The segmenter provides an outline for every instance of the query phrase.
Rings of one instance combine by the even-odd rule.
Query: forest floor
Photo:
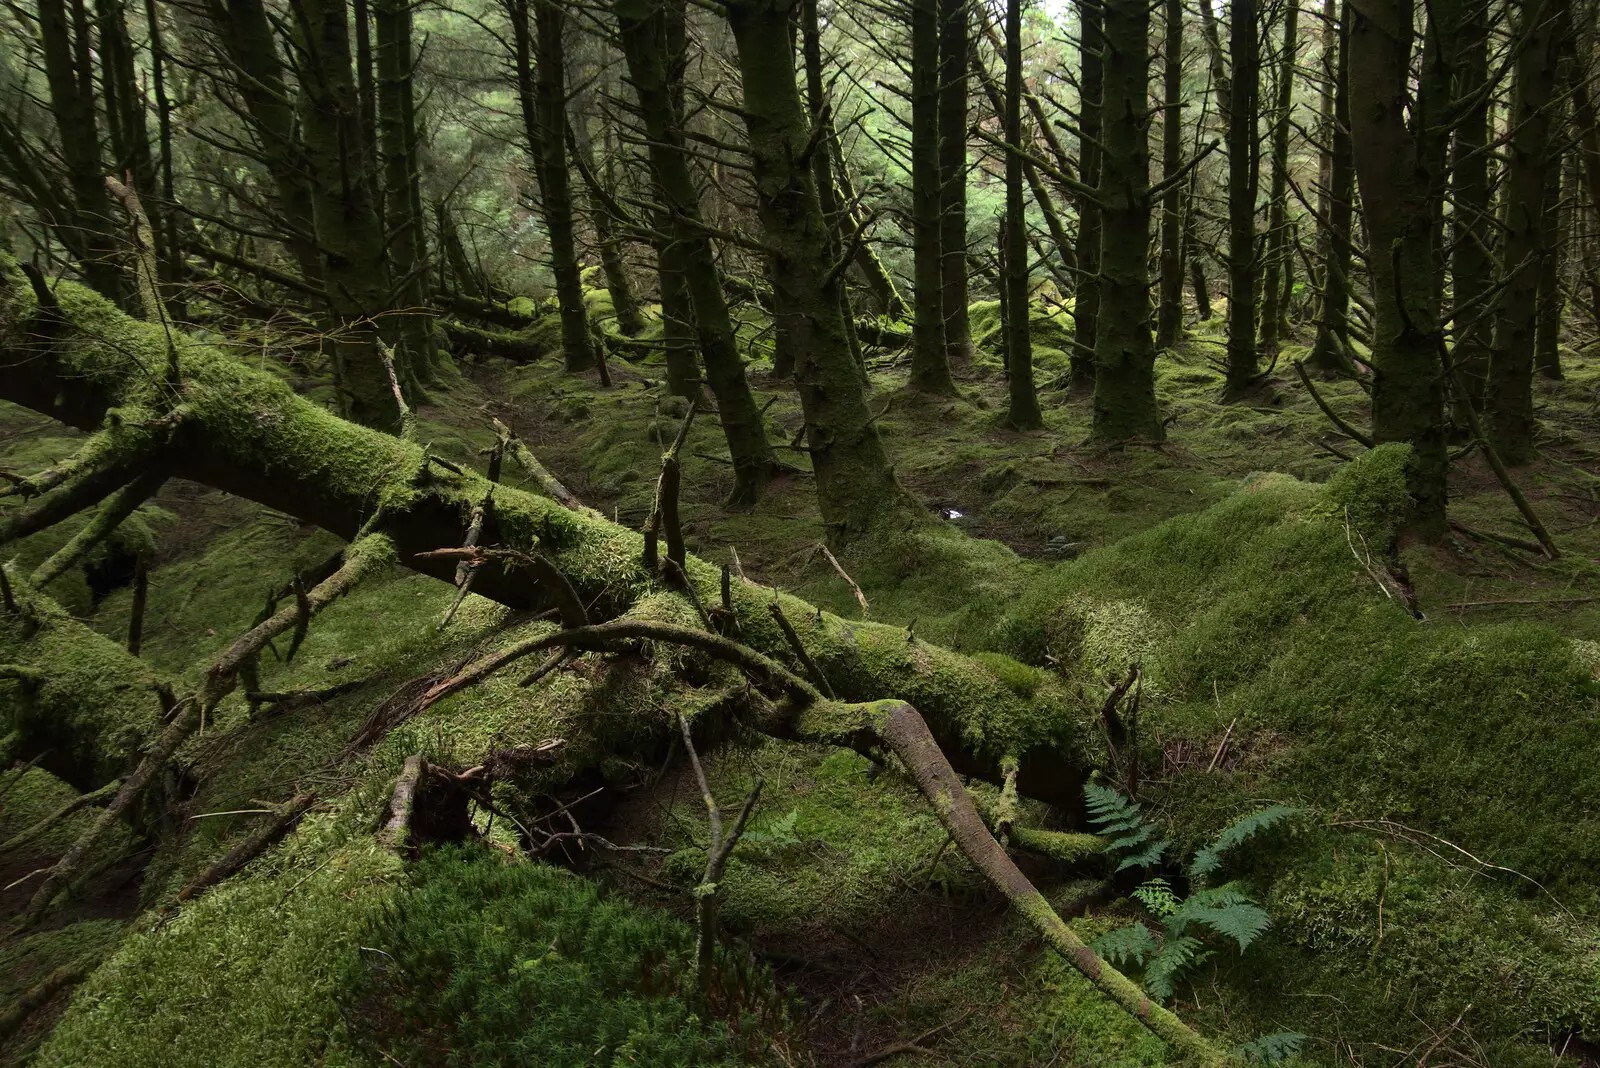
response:
[[[1253,404],[1221,405],[1204,323],[1180,356],[1161,358],[1158,390],[1169,417],[1167,444],[1108,452],[1087,445],[1088,399],[1045,389],[1046,429],[1020,435],[1002,425],[1005,396],[984,315],[977,316],[978,357],[958,375],[959,397],[933,399],[905,391],[899,357],[872,360],[872,404],[901,481],[960,539],[861,546],[840,559],[868,606],[817,547],[823,534],[807,474],[778,479],[753,511],[732,513],[721,505],[732,482],[714,420],[699,419],[689,437],[682,501],[690,550],[847,617],[915,625],[917,635],[959,648],[983,649],[1004,610],[1058,564],[1224,501],[1260,472],[1324,482],[1360,447],[1335,433],[1291,373],[1292,345]],[[749,839],[734,859],[722,905],[727,923],[793,992],[796,1043],[824,1066],[868,1065],[899,1045],[898,1064],[1166,1065],[1162,1045],[1101,1003],[1087,984],[1048,955],[946,844],[944,834],[909,784],[852,754],[737,738],[708,762],[713,791],[731,807],[759,775],[767,790]],[[1600,602],[1591,579],[1600,556],[1600,362],[1570,357],[1565,380],[1539,382],[1542,460],[1514,473],[1567,556],[1555,563],[1485,535],[1530,538],[1482,457],[1474,451],[1451,469],[1451,515],[1473,532],[1403,554],[1421,611],[1437,625],[1465,628],[1511,619],[1548,623],[1575,639],[1600,640]],[[421,437],[440,455],[480,465],[498,416],[586,503],[633,527],[648,513],[663,441],[671,441],[682,409],[658,398],[659,370],[612,359],[613,389],[562,374],[552,360],[525,366],[486,360],[438,387],[419,413]],[[337,546],[331,536],[202,487],[170,483],[144,517],[157,535],[145,656],[174,675],[191,671],[252,619],[266,587]],[[672,849],[663,859],[587,854],[568,859],[633,899],[688,914],[705,822],[682,758],[643,772],[627,797],[591,810],[589,827],[619,842]],[[457,659],[482,633],[437,642],[430,630],[447,591],[419,576],[400,576],[314,628],[293,675],[322,680]],[[0,952],[0,998],[13,997],[64,956],[109,952],[138,892],[125,870],[110,870],[86,905],[99,925],[66,950],[46,932]],[[215,805],[293,776],[298,751],[322,752],[351,722],[331,712],[298,734],[246,733],[227,745],[237,779]],[[65,450],[70,433],[34,414],[0,406],[0,466],[25,469]],[[127,625],[127,590],[98,599],[77,571],[51,588],[57,599],[113,637]],[[65,785],[37,770],[0,802],[0,840],[48,810]],[[801,422],[796,398],[755,363],[751,379],[775,440],[795,441]],[[1226,973],[1213,968],[1182,1007],[1221,1027],[1234,1000],[1207,994]],[[1029,871],[1063,911],[1081,911],[1086,885],[1040,867]],[[1318,385],[1346,419],[1362,426],[1366,397],[1353,382]],[[1207,759],[1211,737],[1168,745],[1164,773]],[[10,883],[61,846],[55,835],[6,865]],[[72,533],[70,524],[23,545],[20,564],[30,566]],[[22,1053],[67,1002],[65,994],[23,1034]],[[1089,934],[1116,924],[1116,914],[1092,911],[1078,924]],[[1047,345],[1058,325],[1043,320],[1035,333]]]

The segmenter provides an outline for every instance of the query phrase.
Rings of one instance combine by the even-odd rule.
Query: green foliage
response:
[[[1250,1063],[1269,1065],[1278,1064],[1297,1054],[1308,1036],[1297,1032],[1280,1032],[1262,1036],[1254,1040],[1236,1046],[1231,1052]]]
[[[446,849],[428,854],[416,867],[411,884],[363,937],[371,948],[351,970],[343,996],[358,1042],[392,1064],[433,1064],[431,1051],[450,1050],[450,1062],[478,1065],[734,1065],[763,1063],[782,1038],[784,1011],[766,972],[750,968],[734,952],[720,954],[710,1004],[700,1005],[695,988],[693,933],[669,914],[642,910],[561,869],[532,863],[510,863],[484,849]]]
[[[1108,853],[1123,855],[1115,870],[1119,872],[1131,867],[1148,869],[1157,866],[1171,844],[1168,840],[1155,838],[1160,826],[1144,819],[1140,805],[1116,790],[1086,782],[1084,792],[1091,820],[1100,835],[1115,836],[1106,848]]]
[[[1196,851],[1188,868],[1190,879],[1203,879],[1213,874],[1221,867],[1224,854],[1234,847],[1300,814],[1302,810],[1291,806],[1276,804],[1243,817],[1231,824],[1220,833],[1212,844]]]
[[[1164,917],[1169,936],[1180,936],[1192,925],[1207,928],[1217,935],[1232,940],[1242,953],[1270,926],[1270,917],[1239,886],[1230,884],[1222,887],[1197,890]]]
[[[1140,921],[1131,925],[1116,929],[1107,933],[1094,941],[1093,946],[1096,953],[1120,967],[1129,964],[1141,966],[1160,950],[1160,943],[1146,925]]]

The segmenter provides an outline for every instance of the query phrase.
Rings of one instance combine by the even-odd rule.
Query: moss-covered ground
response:
[[[1244,955],[1220,953],[1194,971],[1175,999],[1183,1016],[1233,1043],[1275,1031],[1304,1031],[1308,1064],[1550,1065],[1600,1039],[1600,781],[1592,767],[1600,729],[1600,601],[1590,601],[1600,547],[1600,366],[1572,358],[1564,382],[1540,382],[1542,461],[1516,474],[1566,553],[1560,562],[1466,534],[1401,555],[1425,623],[1407,613],[1382,550],[1404,456],[1390,451],[1349,464],[1360,447],[1336,435],[1290,372],[1243,405],[1221,405],[1211,324],[1158,365],[1168,444],[1109,452],[1087,447],[1088,401],[1053,388],[1066,364],[1062,317],[1038,314],[1033,327],[1047,428],[1024,435],[1003,428],[993,307],[974,307],[979,353],[952,401],[906,393],[902,356],[872,355],[872,405],[901,479],[937,519],[854,548],[840,558],[869,607],[817,548],[821,530],[802,454],[750,512],[721,507],[732,480],[714,419],[697,420],[686,451],[683,500],[690,550],[844,616],[913,625],[919,638],[983,652],[1002,682],[1029,692],[1053,674],[1070,700],[1092,710],[1134,661],[1143,669],[1138,745],[1144,800],[1186,852],[1245,811],[1278,800],[1307,810],[1295,833],[1240,858],[1238,871],[1273,918],[1273,929]],[[348,742],[390,694],[543,626],[473,596],[442,632],[449,588],[399,569],[363,584],[317,620],[291,662],[284,641],[260,665],[266,692],[353,685],[331,700],[278,717],[233,697],[183,753],[194,782],[139,880],[110,868],[65,923],[3,946],[0,995],[12,999],[62,963],[106,960],[80,988],[37,1062],[52,1065],[344,1064],[370,1057],[340,996],[372,935],[415,883],[370,835],[406,755],[465,768],[491,749],[565,739],[562,761],[518,786],[541,805],[604,787],[605,804],[582,812],[587,828],[653,852],[572,851],[563,859],[638,905],[690,917],[709,832],[680,747],[662,763],[682,694],[661,670],[599,671],[582,659],[528,691],[513,671],[441,702],[359,753]],[[715,797],[732,809],[760,776],[763,802],[717,893],[729,938],[785,991],[790,1062],[849,1065],[900,1042],[903,1064],[1163,1065],[1167,1053],[1038,944],[956,854],[904,775],[845,752],[775,743],[737,732],[706,761]],[[481,466],[498,415],[587,503],[632,526],[649,512],[659,455],[684,409],[661,394],[662,367],[612,356],[612,390],[542,363],[475,362],[433,387],[418,430],[439,455]],[[128,535],[152,564],[143,656],[153,669],[190,683],[292,577],[338,549],[335,537],[201,487],[169,484]],[[178,889],[250,831],[262,807],[309,788],[320,802],[283,844],[198,901],[170,910]],[[1033,857],[1027,871],[1088,938],[1139,914],[1126,879],[1085,898],[1101,881]],[[1480,456],[1468,455],[1452,468],[1452,515],[1474,532],[1528,536]],[[753,383],[775,441],[793,441],[801,420],[793,393],[770,376],[770,342],[759,313],[740,309]],[[71,449],[72,435],[28,412],[0,410],[0,466],[32,471]],[[73,788],[38,768],[0,777],[0,839],[73,797]],[[48,592],[110,639],[127,633],[130,591],[98,597],[77,568]],[[12,880],[50,861],[77,824],[60,826],[5,863]],[[23,574],[71,536],[71,522],[7,550]],[[1318,385],[1342,416],[1361,426],[1365,396],[1353,382]],[[66,1005],[65,993],[17,1045],[31,1052]],[[579,788],[563,777],[612,754]],[[684,952],[681,926],[651,935]]]

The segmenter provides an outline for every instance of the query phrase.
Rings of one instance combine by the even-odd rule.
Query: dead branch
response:
[[[23,993],[0,1014],[0,1040],[7,1039],[19,1029],[32,1013],[49,1002],[60,992],[77,984],[87,977],[91,969],[87,963],[76,963],[59,966],[36,985]]]
[[[540,485],[546,494],[568,509],[581,512],[585,507],[580,500],[540,463],[527,447],[500,420],[494,419],[493,424],[497,432],[508,441],[511,455]]]
[[[1334,412],[1315,387],[1300,361],[1294,361],[1293,365],[1299,378],[1311,397],[1324,414],[1342,433],[1369,449],[1374,447],[1373,439],[1355,428]]]
[[[290,830],[302,814],[315,803],[316,797],[313,792],[306,792],[295,796],[278,807],[273,816],[223,857],[206,869],[178,893],[177,902],[190,900],[236,873],[262,852],[279,840]]]
[[[0,845],[0,854],[11,852],[21,848],[36,839],[60,821],[87,807],[98,804],[114,796],[120,788],[121,780],[114,780],[92,792],[82,794],[59,807],[54,811]]]
[[[406,759],[392,792],[385,822],[379,837],[386,848],[398,852],[403,851],[408,846],[419,784],[427,765],[420,754],[414,754]]]
[[[140,475],[107,498],[95,516],[55,553],[36,568],[28,581],[36,588],[42,588],[69,569],[90,550],[110,536],[127,517],[154,494],[166,480],[166,470],[156,469]]]
[[[855,581],[845,570],[830,549],[824,544],[819,543],[818,547],[837,573],[847,582],[861,608],[863,618],[866,618],[869,612],[869,605],[867,599],[859,586]]]
[[[798,634],[784,613],[776,595],[768,608],[807,675],[823,696],[833,700],[835,695],[825,675],[805,648]]]
[[[1521,490],[1512,479],[1497,450],[1484,431],[1477,413],[1470,401],[1470,396],[1455,367],[1443,333],[1436,334],[1436,343],[1442,364],[1456,392],[1459,408],[1467,420],[1469,429],[1482,450],[1502,487],[1511,499],[1524,520],[1535,535],[1544,554],[1550,559],[1558,559],[1560,554],[1549,533]]]
[[[710,828],[710,840],[703,879],[695,891],[697,906],[697,953],[696,958],[697,980],[703,998],[709,991],[716,941],[716,892],[728,860],[742,835],[761,793],[764,783],[760,778],[747,796],[731,832],[724,837],[721,811],[714,798],[694,746],[688,718],[681,713],[678,717],[684,743],[708,813]]]
[[[386,373],[399,416],[399,436],[402,440],[415,441],[415,417],[405,399],[396,373],[392,351],[385,341],[379,337],[374,337],[375,344]]]
[[[457,566],[454,583],[458,591],[436,629],[442,630],[448,626],[454,615],[469,593],[479,566],[476,562],[464,559]],[[469,549],[476,547],[493,507],[493,486],[473,509],[462,548]],[[496,447],[491,463],[490,482],[496,481],[501,453],[501,447],[505,441],[503,437]]]
[[[692,400],[672,445],[663,453],[654,502],[645,527],[645,567],[652,572],[656,569],[655,541],[658,530],[664,530],[667,548],[667,560],[682,570],[686,557],[686,549],[683,537],[679,509],[679,494],[681,479],[680,453],[698,409],[699,397]]]

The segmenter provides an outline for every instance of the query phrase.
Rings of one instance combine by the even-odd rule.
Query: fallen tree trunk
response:
[[[126,457],[118,442],[147,439],[149,424],[167,424],[169,475],[212,486],[308,521],[351,541],[379,510],[399,563],[451,583],[457,561],[423,553],[463,544],[472,511],[490,485],[482,475],[431,459],[420,446],[346,421],[296,395],[275,376],[181,335],[173,336],[181,378],[175,389],[164,381],[168,337],[160,327],[130,319],[85,287],[64,281],[55,287],[58,309],[41,309],[31,286],[12,260],[0,260],[0,396],[109,440],[109,452]],[[1018,790],[1077,814],[1084,772],[1074,705],[1059,685],[1043,686],[1033,697],[1021,698],[978,662],[913,638],[903,628],[833,617],[798,599],[783,597],[784,608],[843,701],[901,698],[917,706],[957,770],[998,782],[1006,755],[1019,757]],[[495,488],[494,529],[483,531],[482,543],[539,549],[569,579],[597,619],[613,619],[661,583],[643,567],[641,534],[548,499],[501,485]],[[731,607],[746,645],[784,662],[791,658],[788,641],[768,610],[772,592],[745,580],[732,583]],[[482,565],[473,590],[516,609],[554,607],[547,591],[495,560]],[[705,602],[716,600],[721,570],[690,556],[684,571]],[[100,772],[100,783],[123,770],[120,759]]]
[[[518,362],[534,362],[547,354],[541,344],[529,338],[515,334],[482,329],[457,320],[439,319],[436,323],[444,333],[450,345],[459,355],[465,353],[506,358]]]

